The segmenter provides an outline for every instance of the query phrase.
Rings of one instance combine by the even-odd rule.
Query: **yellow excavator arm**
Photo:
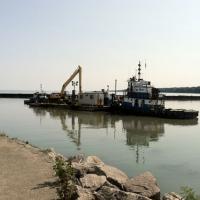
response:
[[[61,91],[61,96],[65,95],[64,94],[64,92],[66,88],[69,84],[75,77],[78,73],[79,75],[79,93],[82,93],[82,68],[83,67],[79,66],[78,67],[70,77],[63,85]]]

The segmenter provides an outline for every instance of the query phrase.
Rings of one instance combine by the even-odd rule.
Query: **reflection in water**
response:
[[[84,125],[84,127],[97,129],[110,127],[116,129],[116,122],[122,121],[123,129],[126,133],[127,139],[127,145],[133,146],[137,145],[144,146],[149,146],[149,141],[157,141],[164,133],[164,124],[187,126],[188,125],[197,125],[198,121],[196,120],[174,120],[158,118],[145,117],[131,116],[127,116],[111,115],[107,113],[97,112],[83,112],[66,110],[54,109],[50,109],[32,108],[36,116],[45,117],[48,112],[50,117],[54,119],[60,118],[62,129],[70,134],[74,141],[79,147],[80,143],[81,126]],[[67,120],[71,120],[71,128],[66,122]]]
[[[196,120],[180,120],[156,118],[147,117],[129,116],[111,115],[107,113],[97,112],[83,112],[78,111],[64,110],[52,108],[45,109],[37,108],[32,108],[34,113],[41,118],[45,117],[49,112],[49,116],[53,119],[60,119],[61,124],[63,129],[71,139],[73,143],[77,145],[78,149],[80,149],[81,143],[81,128],[94,129],[102,129],[102,128],[106,129],[110,127],[114,129],[114,132],[116,132],[116,123],[121,121],[122,125],[120,131],[126,133],[126,144],[135,150],[136,147],[137,157],[137,163],[139,160],[139,146],[149,146],[150,141],[158,141],[161,136],[165,133],[164,124],[177,125],[182,125],[180,126],[189,125],[196,125],[198,121]]]
[[[34,113],[36,116],[45,117],[47,113],[47,110],[43,109],[36,108],[32,109]]]
[[[40,124],[42,124],[42,118],[46,116],[47,113],[46,110],[42,109],[33,109],[34,114],[38,117],[40,117]]]
[[[177,125],[193,125],[197,124],[198,120],[177,120],[171,119],[173,120],[167,119],[158,118],[144,117],[137,117],[135,116],[130,118],[131,117],[127,118],[124,117],[122,121],[123,125],[124,130],[125,129],[126,133],[127,145],[131,146],[135,150],[136,154],[136,163],[140,163],[140,150],[144,149],[139,147],[148,146],[151,141],[158,141],[161,136],[165,133],[164,125],[166,124]],[[142,159],[142,163],[145,163],[145,159],[143,155]]]
[[[164,133],[164,123],[160,123],[160,120],[156,118],[136,117],[132,118],[128,118],[125,120],[123,120],[123,127],[126,131],[126,133],[127,145],[131,146],[134,150],[135,148],[136,156],[136,163],[139,163],[141,159],[142,164],[143,163],[145,163],[145,159],[143,155],[142,158],[140,158],[142,154],[140,151],[142,151],[143,148],[141,147],[145,146],[149,146],[149,142],[152,141],[157,141],[161,135],[162,136]]]
[[[160,135],[161,137],[164,133],[164,123],[162,123],[159,119],[155,118],[140,118],[137,117],[133,118],[129,118],[123,121],[123,127],[126,131],[127,135],[127,145],[133,146],[138,145],[145,146],[149,146],[149,141],[157,141],[159,138]]]

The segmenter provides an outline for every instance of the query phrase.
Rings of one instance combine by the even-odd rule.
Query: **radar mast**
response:
[[[138,81],[142,80],[141,79],[141,64],[139,60],[138,69]]]

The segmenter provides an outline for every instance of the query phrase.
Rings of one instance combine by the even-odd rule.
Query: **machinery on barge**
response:
[[[109,90],[105,91],[106,90],[91,92],[82,92],[82,68],[79,66],[63,85],[60,93],[53,93],[48,95],[41,93],[36,93],[30,100],[26,100],[25,103],[33,107],[58,107],[58,108],[88,111],[105,111],[113,113],[138,115],[160,117],[164,118],[185,119],[193,119],[198,117],[198,111],[193,110],[175,109],[166,109],[165,106],[164,95],[160,93],[158,89],[152,86],[150,81],[146,81],[141,78],[141,64],[139,61],[138,68],[138,76],[131,77],[128,81],[128,86],[126,90],[122,90],[125,92],[124,95],[118,96],[116,93],[116,89],[114,94],[111,94]],[[75,86],[72,95],[66,95],[65,89],[69,84],[72,81],[77,74],[79,74],[79,92],[76,96],[75,91]]]

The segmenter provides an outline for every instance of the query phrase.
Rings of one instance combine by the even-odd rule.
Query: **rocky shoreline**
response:
[[[71,167],[73,170],[76,181],[74,182],[76,190],[76,195],[78,200],[162,200],[184,200],[181,196],[173,192],[166,194],[161,198],[161,192],[156,179],[151,172],[145,172],[133,178],[129,178],[125,173],[118,169],[112,166],[107,165],[96,156],[88,156],[86,159],[83,155],[79,155],[70,159]],[[42,162],[46,166],[45,159],[49,167],[48,167],[51,172],[47,177],[55,177],[55,173],[52,171],[52,167],[56,162],[57,157],[67,163],[68,159],[65,158],[61,155],[56,153],[53,149],[45,150],[40,150],[39,148],[33,147],[27,142],[24,142],[17,139],[11,139],[4,135],[1,135],[1,140],[0,141],[4,141],[4,145],[9,142],[10,144],[15,145],[15,149],[12,150],[16,152],[16,146],[20,146],[18,154],[20,154],[23,149],[24,157],[28,154],[28,159],[32,160],[34,157],[35,161],[35,165],[42,163],[37,163],[36,156],[37,154],[37,159],[43,158]],[[29,176],[24,176],[24,180],[30,178]],[[10,189],[11,193],[13,188],[7,188],[9,192]],[[2,156],[7,157],[7,154]],[[44,167],[40,166],[41,170]],[[55,188],[57,187],[55,181]],[[4,155],[5,153],[8,151],[4,151]],[[29,170],[28,168],[23,170]],[[46,155],[49,159],[44,156]],[[45,190],[48,191],[50,188]],[[20,170],[19,173],[22,173]],[[18,176],[21,177],[21,174]],[[31,168],[31,164],[29,167]],[[53,196],[57,196],[56,194]],[[49,160],[51,163],[50,165]]]
[[[95,200],[108,200],[110,199],[115,200],[122,199],[127,200],[131,199],[136,200],[150,200],[148,199],[157,200],[161,200],[160,194],[160,190],[158,186],[157,182],[154,176],[150,172],[146,172],[136,177],[129,179],[125,173],[114,167],[109,166],[105,164],[96,157],[94,156],[89,156],[83,164],[77,164],[73,163],[74,168],[80,173],[83,169],[85,170],[83,174],[81,174],[80,181],[81,184],[78,187],[79,199],[84,200],[82,199]],[[164,194],[163,200],[181,200],[182,198],[178,195],[174,193]]]
[[[112,166],[107,165],[96,156],[89,156],[86,158],[83,156],[79,155],[71,158],[71,165],[75,173],[76,180],[76,184],[78,200],[184,200],[180,195],[173,192],[165,194],[161,198],[161,192],[156,179],[151,172],[145,172],[135,177],[130,178],[122,171]],[[66,160],[62,155],[57,155],[53,150],[49,155],[55,160],[57,156],[61,159]]]

